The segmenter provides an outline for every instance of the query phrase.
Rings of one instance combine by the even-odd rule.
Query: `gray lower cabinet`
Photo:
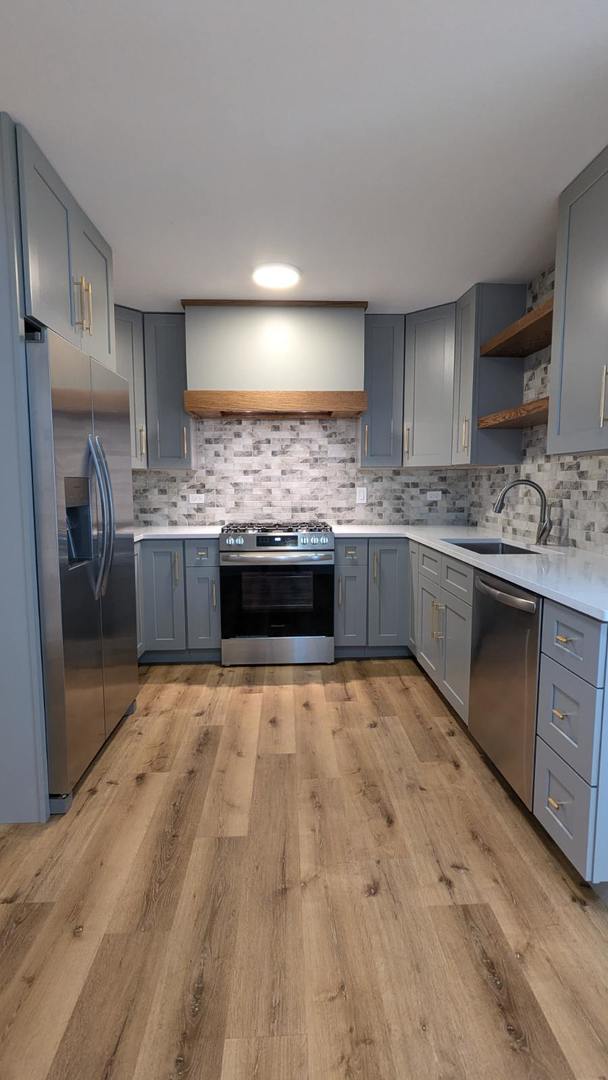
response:
[[[191,467],[191,444],[190,421],[183,408],[183,395],[186,388],[185,322],[183,313],[145,313],[144,318],[144,333],[146,406],[148,441],[148,467],[152,469],[186,469]]]
[[[416,655],[421,665],[461,718],[468,723],[472,622],[471,592],[468,587],[470,568],[461,562],[463,576],[457,575],[455,561],[419,544],[418,551],[418,580],[416,594],[416,608],[417,628]],[[428,567],[433,569],[433,575],[428,574]]]
[[[455,304],[448,304],[406,315],[405,327],[404,466],[443,466],[451,464],[452,456],[453,395],[455,328]]]
[[[401,466],[402,460],[404,353],[404,315],[368,315],[365,319],[365,387],[368,397],[368,409],[361,419],[361,466]]]
[[[442,654],[441,658],[439,687],[454,709],[463,720],[468,721],[472,623],[472,608],[464,601],[453,596],[442,588],[437,618],[440,650]]]
[[[607,375],[608,307],[604,289],[598,284],[605,281],[608,274],[608,147],[565,189],[560,198],[556,258],[556,276],[553,323],[549,420],[547,450],[549,454],[604,450],[608,448],[608,398]]]
[[[219,566],[206,565],[202,566],[189,566],[186,571],[187,635],[187,649],[200,649],[219,648],[221,643],[221,631],[219,597]]]
[[[411,650],[415,655],[417,648],[417,626],[418,586],[418,571],[419,547],[417,543],[410,541],[409,546],[409,636],[408,645]]]
[[[115,367],[112,267],[112,253],[110,247],[86,215],[25,128],[16,125],[22,241],[24,261],[24,314],[53,330],[110,368]]]
[[[128,308],[116,306],[114,310],[115,317],[116,367],[117,372],[128,380],[129,388],[130,418],[131,428],[131,447],[132,469],[145,469],[147,465],[146,415],[143,328],[143,316],[141,312]]]
[[[182,541],[165,540],[157,541],[145,540],[141,548],[144,630],[144,652],[182,650],[186,648],[186,614],[184,572],[184,547]]]
[[[437,607],[440,603],[441,593],[441,587],[437,582],[427,578],[419,573],[417,599],[417,616],[418,620],[417,637],[417,658],[421,665],[434,682],[438,684],[441,679],[442,658],[440,644],[437,634]]]
[[[134,548],[135,575],[136,617],[137,649],[137,656],[140,657],[144,651],[144,602],[142,553],[140,543],[135,543]]]
[[[373,646],[407,646],[409,637],[408,541],[404,539],[369,539],[368,592],[368,645]]]
[[[594,857],[596,846],[596,813],[598,789],[589,785],[550,747],[541,738],[537,736],[534,793],[534,814],[567,857],[586,880],[602,880],[595,868]]]
[[[334,607],[335,616],[334,625],[335,643],[336,647],[363,646],[367,645],[367,634],[368,608],[367,603],[368,571],[367,562],[363,565],[351,565],[347,563],[336,567]]]
[[[454,391],[453,405],[452,464],[462,465],[473,464],[487,465],[515,463],[521,461],[522,451],[521,430],[477,429],[478,417],[521,404],[523,396],[523,370],[521,362],[510,358],[480,357],[480,349],[484,342],[525,314],[527,293],[526,285],[476,284],[456,302],[455,318]]]

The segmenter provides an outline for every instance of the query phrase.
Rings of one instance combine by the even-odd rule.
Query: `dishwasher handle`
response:
[[[537,610],[537,605],[536,601],[501,591],[489,585],[482,578],[476,578],[475,583],[475,587],[481,592],[491,597],[497,602],[509,607],[531,614],[535,614]]]

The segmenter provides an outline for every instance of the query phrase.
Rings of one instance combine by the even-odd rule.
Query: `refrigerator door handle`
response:
[[[102,466],[97,450],[97,446],[93,435],[89,434],[88,441],[91,458],[100,496],[102,523],[102,548],[100,556],[100,564],[94,587],[95,599],[99,599],[101,595],[105,573],[108,549],[108,530],[110,513],[104,474]]]
[[[108,508],[106,556],[103,571],[100,596],[105,594],[114,553],[116,529],[115,518],[115,506],[111,478],[106,456],[100,436],[95,436],[95,441],[99,454],[105,489]]]

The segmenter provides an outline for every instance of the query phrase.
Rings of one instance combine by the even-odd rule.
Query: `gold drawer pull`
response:
[[[567,718],[568,714],[567,714],[556,708],[552,708],[551,712],[553,716],[555,716],[558,720],[562,721]]]
[[[201,550],[197,550],[197,557],[202,558],[208,558],[208,549],[206,548]]]
[[[574,640],[574,639],[566,636],[562,634],[555,634],[555,642],[559,644],[564,645]]]
[[[550,796],[549,795],[547,800],[549,807],[555,811],[559,811],[560,807],[562,804],[557,801]]]
[[[345,553],[346,557],[351,558],[355,558],[357,554],[357,550],[356,547],[346,547],[345,549]]]

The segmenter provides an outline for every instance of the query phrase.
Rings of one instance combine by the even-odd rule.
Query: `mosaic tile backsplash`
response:
[[[143,525],[170,524],[180,525],[221,524],[227,520],[328,518],[332,523],[449,524],[466,523],[468,482],[466,474],[451,470],[360,470],[357,465],[359,424],[353,420],[288,420],[222,419],[193,423],[194,444],[198,467],[189,473],[133,472],[136,522]],[[356,505],[356,486],[367,488],[367,504]],[[189,502],[191,493],[205,494],[204,505]],[[427,501],[427,492],[440,492],[438,501]]]
[[[339,524],[467,524],[485,526],[512,539],[534,541],[538,514],[538,496],[521,488],[511,492],[503,515],[494,515],[490,509],[502,485],[517,476],[533,478],[546,489],[555,525],[549,543],[608,550],[608,454],[546,456],[546,427],[532,428],[522,434],[524,458],[521,466],[461,469],[362,470],[357,466],[359,424],[355,421],[225,419],[192,423],[197,468],[186,473],[134,472],[135,521],[142,525],[173,525],[223,524],[226,520],[324,518]],[[530,400],[548,393],[550,348],[527,359],[524,370],[524,400]],[[549,269],[529,284],[529,307],[537,306],[553,290],[554,272]],[[367,488],[367,504],[356,505],[356,487]],[[190,494],[203,494],[204,504],[190,503]],[[440,492],[438,501],[427,501],[428,492]]]

